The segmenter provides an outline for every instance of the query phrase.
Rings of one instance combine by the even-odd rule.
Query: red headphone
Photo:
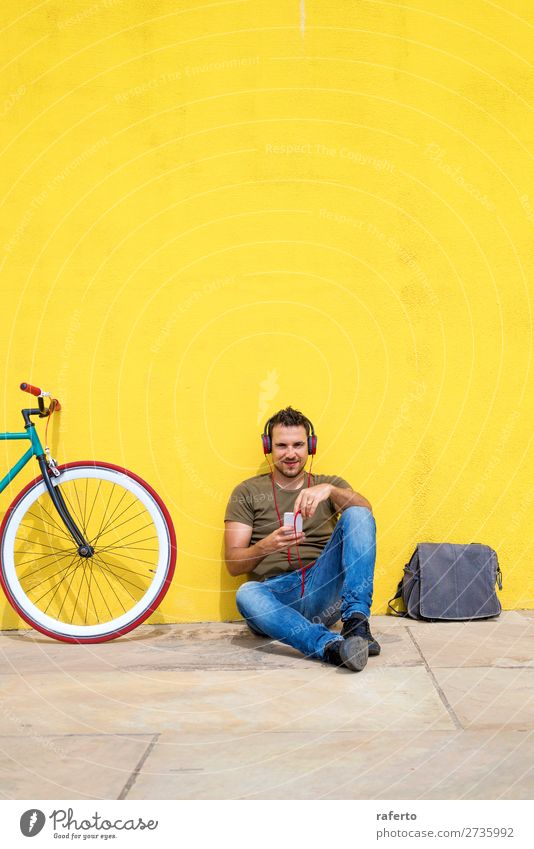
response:
[[[264,430],[261,436],[264,454],[267,455],[272,453],[272,440],[271,436],[272,428],[271,424],[273,416],[265,423]],[[316,455],[317,445],[317,439],[312,422],[307,417],[306,420],[310,428],[310,432],[307,438],[308,448],[308,454],[312,456]]]

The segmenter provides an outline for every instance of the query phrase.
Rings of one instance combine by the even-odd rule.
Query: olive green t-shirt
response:
[[[266,537],[280,525],[274,503],[271,474],[263,474],[243,481],[232,492],[225,512],[225,521],[236,521],[252,527],[251,546]],[[313,517],[303,520],[303,530],[307,539],[299,546],[300,557],[303,565],[308,565],[318,558],[333,532],[337,518],[337,510],[330,498],[319,503]],[[289,548],[292,564],[288,562],[287,551],[279,551],[265,557],[248,576],[254,579],[260,580],[294,570],[299,568],[296,546]],[[302,488],[294,490],[286,490],[275,484],[277,505],[282,521],[284,512],[293,512],[293,506]],[[340,488],[352,488],[345,480],[337,476],[315,475],[311,476],[310,486],[328,483]]]

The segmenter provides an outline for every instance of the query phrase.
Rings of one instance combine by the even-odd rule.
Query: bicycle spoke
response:
[[[131,541],[125,545],[121,543],[113,544],[108,545],[103,548],[99,547],[98,551],[103,551],[115,548],[142,548],[138,544],[142,542],[146,542],[158,539],[157,535],[151,534],[153,535],[136,540]],[[125,539],[142,530],[142,527],[122,538]],[[158,551],[158,548],[147,548],[144,550]]]
[[[119,545],[114,545],[108,546],[102,549],[98,549],[99,553],[103,553],[116,550],[125,549],[129,551],[140,551],[157,553],[159,549],[155,548],[150,548],[141,546],[131,545]]]
[[[102,569],[102,563],[107,567],[107,571],[114,576],[121,585],[122,585],[126,592],[129,592],[128,588],[123,584],[130,584],[130,585],[144,594],[146,590],[144,587],[140,586],[134,582],[130,581],[126,578],[122,576],[117,574],[114,570],[114,564],[108,562],[102,558],[98,557],[97,558]],[[133,598],[135,596],[130,596]]]
[[[104,524],[106,520],[107,511],[113,495],[113,493],[115,490],[115,484],[113,484],[104,513],[100,527],[99,531],[97,534],[97,538],[101,531]]]
[[[58,548],[60,549],[53,550],[37,556],[33,556],[26,560],[22,561],[17,561],[17,566],[23,566],[29,563],[33,563],[48,557],[52,557],[56,554],[61,555],[69,552],[64,549],[66,548]],[[23,550],[17,551],[15,549],[14,554],[18,556],[24,555],[29,553],[26,547]],[[69,551],[75,551],[74,546]]]
[[[158,548],[145,547],[138,545],[138,543],[151,541],[152,540],[157,540],[157,536],[151,534],[151,536],[142,538],[137,540],[133,540],[126,544],[119,543],[110,545],[103,548],[99,547],[99,551],[104,551],[112,549],[124,548],[138,550],[142,550],[158,552]]]
[[[90,521],[93,513],[94,507],[97,501],[101,486],[102,482],[101,478],[98,483],[98,486],[97,491],[93,500],[93,505],[92,503],[91,511],[87,519],[87,527],[89,527]]]
[[[105,535],[111,531],[111,530],[115,530],[130,521],[131,521],[146,512],[144,509],[137,514],[118,524],[112,525],[110,529],[110,522],[108,521],[105,527],[92,542],[95,544],[97,543],[101,536]],[[138,501],[136,499],[115,518],[118,519],[127,512],[127,511],[131,506],[138,505]]]
[[[136,529],[125,536],[122,536],[121,539],[126,539],[130,536],[143,530],[148,527],[150,527],[153,525],[152,520],[146,524]],[[134,517],[132,517],[114,528],[106,532],[106,534],[126,524],[133,519],[143,514],[144,511],[142,511]],[[92,542],[93,546],[95,544],[93,540]]]
[[[85,524],[85,519],[81,505],[75,479],[73,482],[74,489],[80,512],[80,517],[83,534],[86,539],[87,535]]]
[[[108,611],[110,620],[113,619],[113,615],[108,603],[106,595],[103,592],[98,581],[95,571],[92,563],[91,568],[91,572],[92,580],[94,580],[94,583],[97,588]],[[95,612],[98,620],[98,614],[95,606]]]
[[[113,518],[118,507],[119,507],[127,493],[125,490],[119,501],[113,510],[106,523],[103,527],[100,528],[96,540],[105,532]],[[138,500],[134,498],[130,504],[119,514],[118,518],[126,512],[132,506],[138,502]]]
[[[113,568],[118,569],[146,578],[148,577],[147,570],[143,572],[139,572],[127,566],[123,566],[119,564],[111,562],[110,565]],[[100,557],[102,561],[107,563],[107,561]],[[100,552],[95,553],[100,556]],[[136,559],[134,558],[128,558],[131,559]],[[152,563],[148,565],[153,565]],[[123,557],[124,555],[120,556]]]
[[[87,567],[87,559],[84,559],[82,576],[81,576],[79,589],[78,590],[78,595],[76,596],[76,600],[72,608],[72,613],[70,621],[72,625],[72,623],[76,612],[84,578]]]
[[[128,593],[132,599],[135,599],[126,585],[127,584],[139,591],[142,595],[146,592],[146,588],[139,585],[114,571],[114,565],[108,563],[104,560],[99,560],[98,566],[109,573],[117,581],[124,591]],[[132,573],[136,575],[140,573]],[[144,576],[140,575],[138,576],[142,577]]]
[[[84,504],[84,508],[83,512],[84,522],[86,521],[87,496],[88,484],[88,478],[86,478],[85,481],[85,489]],[[85,523],[85,526],[87,528],[87,524]]]
[[[63,551],[66,549],[64,547],[60,547],[51,545],[47,543],[40,541],[39,543],[39,547],[42,548],[44,547],[52,550],[58,552]],[[21,553],[23,552],[18,552]]]
[[[77,563],[74,568],[70,583],[68,588],[66,592],[60,608],[56,617],[60,618],[67,597],[70,591],[76,572],[79,567],[80,563]],[[80,560],[82,559],[78,558]]]
[[[123,541],[128,539],[136,534],[143,532],[148,527],[152,527],[152,523],[150,522],[131,531],[124,535],[121,535],[120,540]],[[150,535],[150,536],[137,539],[131,540],[123,547],[129,547],[136,544],[154,539],[158,539],[157,535]],[[120,543],[111,541],[108,546],[106,543],[103,548],[98,546],[99,551],[115,545],[120,545]]]
[[[32,586],[28,591],[31,592],[44,583],[48,582],[57,575],[60,574],[66,570],[68,570],[78,555],[72,555],[72,559],[68,565],[63,567],[50,575],[44,578],[37,583]],[[28,574],[25,578],[30,578],[33,573]]]
[[[70,540],[72,539],[66,530],[65,527],[60,525],[47,511],[42,504],[38,504],[39,508],[51,519],[51,523],[46,523],[41,516],[37,516],[29,510],[26,515],[32,516],[44,524],[50,524],[58,530],[64,535],[66,539]]]
[[[158,552],[159,548],[143,548],[136,543],[148,541],[152,539],[157,539],[157,537],[152,536],[139,539],[129,540],[129,543],[120,542],[122,543],[111,543],[103,547],[98,546],[97,550],[101,553],[110,550],[119,549],[123,548],[127,550],[145,550]],[[123,537],[120,539],[125,540],[139,532],[143,531],[146,526],[141,527]]]
[[[20,578],[25,579],[36,573],[40,571],[44,568],[49,568],[50,565],[56,565],[60,561],[68,557],[77,555],[76,551],[65,552],[65,553],[59,557],[49,554],[44,555],[41,557],[53,558],[52,564],[44,564],[37,569],[32,572],[27,573]],[[43,558],[34,558],[28,561],[24,561],[24,564],[18,564],[21,565],[25,565],[29,563],[33,563],[37,560]]]
[[[98,554],[114,554],[118,557],[122,558],[131,559],[140,563],[145,563],[149,565],[156,565],[159,560],[156,555],[152,560],[146,560],[137,555],[133,552],[151,552],[157,555],[158,551],[157,549],[151,549],[140,547],[130,546],[123,545],[125,546],[112,546],[102,549],[98,549]],[[133,553],[128,555],[122,552],[121,548]]]
[[[93,604],[93,609],[95,614],[95,618],[99,621],[98,613],[96,607],[91,591],[91,583],[93,575],[93,570],[92,565],[93,564],[89,563],[89,580],[84,572],[88,587],[87,602],[85,614],[85,624],[87,624],[87,618],[89,606],[89,601],[91,600]]]
[[[115,590],[106,574],[106,572],[100,563],[96,562],[99,567],[110,588],[115,595],[119,603],[123,609],[126,613],[126,609],[119,598]],[[129,593],[131,598],[135,600],[134,596]],[[126,588],[126,592],[130,592],[127,590]]]
[[[72,542],[72,538],[69,538],[64,535],[55,534],[48,530],[45,531],[47,538],[52,537],[59,539],[66,540]],[[35,533],[37,529],[33,526],[28,525],[23,522],[21,522],[19,527],[23,527],[28,529],[30,531]]]
[[[132,560],[138,563],[144,563],[150,566],[156,566],[158,562],[151,561],[147,561],[140,558],[130,556],[125,554],[121,554],[120,557],[123,558]],[[98,550],[98,554],[100,555],[105,552]]]
[[[68,536],[68,532],[64,525],[61,524],[59,514],[52,514],[45,506],[45,502],[53,505],[53,503],[49,501],[49,496],[47,494],[42,496],[36,503],[35,506],[41,511],[41,515],[36,515],[30,511],[28,511],[27,515],[31,515],[39,521],[45,524],[49,524]],[[49,521],[48,523],[44,519],[42,514],[48,517]]]
[[[56,592],[49,603],[47,608],[47,610],[61,583],[66,579],[66,575],[75,563],[76,559],[74,556],[70,563],[62,569],[58,571],[44,580],[48,581],[59,574],[65,573],[57,582],[33,602],[37,606],[39,602],[48,595],[54,588]],[[28,592],[31,593],[45,581],[42,581],[29,589]]]
[[[45,611],[46,612],[59,588],[67,576],[72,567],[75,565],[75,557],[74,559],[63,569],[54,574],[64,573],[60,579],[51,587],[34,601],[35,605],[37,606],[39,602],[47,596],[52,590],[56,590]],[[28,594],[32,592],[44,583],[43,581],[33,586],[28,590]],[[51,579],[48,577],[47,581]]]
[[[74,520],[78,527],[82,526],[82,533],[83,531],[83,524],[80,517],[77,512],[69,497],[67,492],[63,486],[61,489],[61,493],[67,505]]]

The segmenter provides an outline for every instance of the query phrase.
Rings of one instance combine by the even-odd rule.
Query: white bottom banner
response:
[[[15,801],[1,801],[4,847],[28,846],[28,840],[35,838],[35,847],[57,846],[67,842],[80,844],[153,847],[182,846],[223,846],[242,842],[244,834],[248,834],[247,844],[257,849],[270,849],[288,846],[291,839],[306,847],[324,847],[338,843],[347,849],[354,844],[355,848],[377,846],[444,847],[453,843],[458,847],[506,847],[524,849],[533,846],[529,816],[532,806],[529,801],[394,801],[190,801],[38,801],[35,805],[31,800]]]

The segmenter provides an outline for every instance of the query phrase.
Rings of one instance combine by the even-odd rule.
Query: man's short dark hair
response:
[[[269,421],[267,427],[269,437],[272,437],[272,432],[275,425],[282,425],[286,427],[302,426],[306,429],[306,434],[310,435],[310,421],[304,414],[290,406],[289,406],[274,414]]]

